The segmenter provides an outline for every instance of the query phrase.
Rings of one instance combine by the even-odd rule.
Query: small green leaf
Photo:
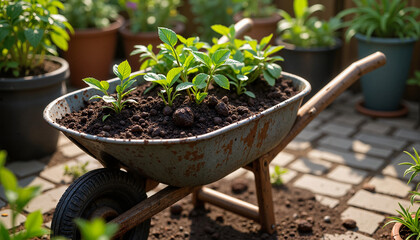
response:
[[[208,94],[207,92],[197,92],[197,94],[195,96],[196,101],[199,103],[201,103]]]
[[[106,81],[100,81],[101,88],[106,91],[109,89],[109,83]]]
[[[191,52],[197,61],[201,62],[202,63],[208,67],[209,68],[211,68],[212,61],[210,57],[206,54],[201,52],[195,51],[191,51]]]
[[[261,50],[264,49],[264,48],[271,40],[273,36],[273,34],[271,34],[263,38],[260,42],[260,46]]]
[[[3,222],[0,222],[0,239],[5,240],[11,240],[9,233],[5,226],[4,227]]]
[[[280,77],[282,70],[282,68],[278,65],[274,63],[266,63],[265,66],[268,71],[272,77],[274,77],[276,79]]]
[[[90,77],[86,78],[84,78],[83,81],[89,86],[93,88],[101,91],[103,90],[100,81],[94,78]]]
[[[159,27],[158,29],[158,33],[159,37],[161,40],[162,41],[170,46],[174,47],[176,45],[178,38],[177,40],[177,36],[175,32],[167,28]]]
[[[285,47],[283,46],[273,46],[269,48],[265,51],[264,56],[266,57],[275,53],[283,49]]]
[[[104,122],[107,118],[111,116],[110,114],[106,114],[108,115],[104,115],[102,118],[102,122]]]
[[[118,71],[121,75],[122,78],[119,79],[124,80],[128,78],[129,78],[129,77],[131,73],[131,68],[127,60],[126,60],[122,62],[118,65]]]
[[[98,99],[102,99],[102,97],[98,95],[93,95],[95,96],[90,97],[89,100]]]
[[[66,39],[62,36],[53,32],[51,34],[51,39],[52,41],[56,46],[64,51],[67,51],[68,47],[68,43]]]
[[[202,89],[206,87],[207,83],[207,82],[209,75],[204,73],[200,73],[194,77],[192,81],[193,85],[199,89]]]
[[[214,65],[219,66],[223,64],[229,57],[230,55],[230,51],[227,49],[218,49],[212,56],[212,61]]]
[[[10,33],[10,28],[5,26],[4,27],[4,23],[0,28],[0,42],[2,42]]]
[[[213,30],[218,33],[222,35],[227,36],[229,35],[229,28],[225,26],[218,24],[211,26],[212,30]]]
[[[237,80],[243,81],[247,81],[248,79],[248,77],[244,75],[239,74],[235,76],[239,79]]]
[[[295,0],[294,3],[294,9],[295,17],[299,19],[303,18],[306,10],[308,7],[308,1],[306,0]]]
[[[249,91],[245,91],[244,94],[252,98],[256,98],[255,94],[254,93]]]
[[[194,86],[194,84],[189,82],[185,82],[178,84],[176,88],[177,93],[178,91],[182,91],[192,87]]]
[[[41,212],[38,210],[31,213],[27,216],[25,224],[24,224],[26,229],[29,233],[32,232],[34,232],[41,228],[41,226],[43,222],[43,220]]]
[[[216,84],[225,89],[229,90],[230,88],[229,80],[223,75],[219,74],[217,74],[213,76],[213,78],[216,83]]]
[[[17,180],[14,174],[9,170],[5,168],[0,168],[0,182],[3,186],[5,190],[16,191],[18,187]]]
[[[112,96],[106,96],[106,95],[102,97],[103,100],[108,103],[116,102],[115,98]]]
[[[144,80],[149,81],[155,81],[162,80],[166,80],[166,77],[164,75],[160,74],[150,73],[146,73],[144,76]]]
[[[178,80],[179,76],[183,69],[182,67],[176,67],[178,68],[174,68],[169,71],[166,77],[166,81],[167,81],[169,87],[170,87]]]
[[[264,78],[270,86],[274,86],[275,84],[276,79],[272,77],[270,73],[266,70],[264,70],[263,73]]]

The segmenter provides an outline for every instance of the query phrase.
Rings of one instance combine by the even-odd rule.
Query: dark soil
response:
[[[211,240],[218,239],[222,240],[251,239],[321,239],[324,234],[341,234],[349,230],[343,226],[339,211],[320,204],[315,200],[315,196],[309,191],[298,189],[289,185],[285,185],[281,187],[273,187],[273,199],[275,210],[276,222],[275,233],[271,235],[260,231],[260,225],[253,221],[229,212],[209,204],[206,204],[204,209],[194,209],[192,202],[190,197],[184,198],[171,207],[152,217],[149,239],[172,239]],[[251,203],[257,204],[254,182],[251,180],[242,178],[231,182],[224,180],[211,184],[210,187],[224,193]],[[236,181],[240,181],[240,185],[245,184],[247,189],[241,193],[235,193],[235,189]]]
[[[27,73],[25,68],[20,72],[18,77],[14,76],[13,72],[11,70],[4,72],[0,72],[0,77],[5,78],[16,78],[28,76],[35,76],[44,74],[55,71],[55,70],[59,69],[61,65],[55,62],[49,61],[50,60],[46,60],[41,64],[33,68],[34,69],[29,69]],[[35,66],[35,64],[31,65]]]
[[[258,113],[275,105],[297,94],[297,90],[293,88],[291,80],[279,79],[274,87],[269,86],[263,81],[257,81],[247,88],[253,91],[257,98],[250,98],[244,95],[238,96],[233,91],[229,91],[218,88],[210,89],[208,97],[199,105],[190,101],[188,97],[184,95],[177,97],[172,107],[166,107],[161,98],[157,96],[160,86],[147,94],[143,94],[144,90],[150,85],[144,84],[129,94],[128,99],[134,99],[138,103],[129,103],[120,114],[115,114],[110,108],[103,108],[107,104],[103,101],[90,101],[85,103],[85,109],[67,115],[62,119],[58,120],[59,124],[74,130],[104,137],[111,137],[123,139],[140,139],[179,138],[195,136],[207,133],[241,120]],[[102,121],[103,115],[112,114],[106,120]]]

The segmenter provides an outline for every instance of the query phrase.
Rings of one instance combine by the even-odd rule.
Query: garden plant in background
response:
[[[271,16],[276,13],[277,9],[273,3],[273,0],[240,0],[240,1],[242,5],[242,15],[243,17],[256,18],[263,18]]]
[[[64,166],[64,175],[66,175],[72,177],[73,181],[75,180],[84,174],[88,172],[88,171],[87,167],[89,163],[88,161],[84,163],[79,163],[75,165],[71,166],[67,165]]]
[[[276,165],[274,168],[274,170],[270,175],[270,181],[273,185],[278,186],[279,186],[283,185],[283,181],[282,176],[283,175],[288,172],[288,169],[284,168],[281,167]]]
[[[410,207],[404,208],[399,202],[399,206],[401,211],[397,210],[401,217],[388,217],[392,220],[383,225],[385,226],[391,223],[399,223],[408,228],[410,232],[406,236],[405,240],[411,239],[415,239],[420,240],[420,219],[419,221],[420,213],[420,207],[414,212],[410,212]],[[404,171],[404,176],[412,174],[411,175],[407,183],[408,185],[420,172],[420,158],[418,153],[414,147],[413,149],[414,153],[412,154],[406,151],[404,152],[412,158],[413,162],[406,162],[398,164],[400,165],[405,165],[410,167]],[[420,182],[416,187],[416,191],[410,191],[411,195],[410,200],[412,206],[416,201],[416,203],[420,202],[415,199],[420,195],[419,191],[418,193]],[[392,232],[392,236],[397,235],[401,237],[405,237],[404,236],[400,236],[400,225],[395,224]]]
[[[291,17],[291,15],[284,10],[280,10],[280,15],[284,18],[278,22],[278,28],[279,36],[283,42],[292,44],[298,47],[308,48],[315,47],[333,47],[337,42],[337,32],[342,26],[341,20],[339,18],[333,17],[328,21],[321,20],[312,15],[318,11],[322,11],[325,7],[321,4],[316,4],[308,7],[308,0],[295,0],[293,6],[295,18]]]
[[[47,54],[58,55],[57,48],[67,51],[69,36],[67,30],[74,31],[64,16],[58,14],[59,9],[64,9],[63,5],[60,1],[56,0],[37,1],[33,0],[29,1],[18,1],[6,0],[0,2],[0,22],[1,26],[0,31],[0,76],[6,77],[10,76],[19,77],[33,75],[43,63]]]
[[[376,1],[374,0],[352,0],[357,7],[344,10],[336,16],[341,18],[350,15],[353,17],[343,25],[347,27],[346,38],[348,40],[354,36],[358,42],[358,57],[361,58],[379,50],[387,56],[387,63],[384,67],[366,75],[361,78],[361,83],[364,100],[360,102],[356,105],[356,109],[360,112],[367,115],[377,117],[396,117],[406,115],[409,109],[400,101],[404,92],[406,79],[408,78],[414,46],[420,35],[420,24],[417,20],[420,15],[420,9],[415,7],[410,7],[407,0]]]
[[[177,7],[181,4],[181,0],[119,0],[121,8],[127,12],[130,22],[130,30],[132,33],[149,32],[155,32],[159,26],[165,26],[169,27],[176,22],[181,22],[185,21],[185,18],[177,12]]]

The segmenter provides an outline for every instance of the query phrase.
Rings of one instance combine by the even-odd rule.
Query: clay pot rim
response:
[[[364,107],[364,100],[357,102],[355,107],[357,111],[365,115],[373,117],[388,118],[395,118],[405,116],[408,112],[408,107],[403,103],[401,103],[400,108],[400,109],[393,111],[384,111],[368,109],[369,108]]]
[[[103,28],[95,28],[79,29],[75,29],[74,33],[75,34],[70,36],[71,38],[74,37],[88,37],[91,35],[97,35],[101,33],[106,33],[115,31],[115,32],[120,28],[122,27],[125,21],[123,17],[119,15],[119,17],[113,22],[108,26]]]
[[[124,36],[127,37],[136,37],[140,35],[145,38],[157,38],[155,37],[158,36],[157,28],[156,31],[150,32],[146,32],[132,33],[129,28],[130,24],[130,22],[128,19],[118,31]],[[175,22],[173,27],[171,27],[174,32],[178,34],[182,33],[185,29],[185,24],[181,22]]]

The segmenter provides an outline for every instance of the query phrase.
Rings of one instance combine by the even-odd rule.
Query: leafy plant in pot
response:
[[[362,77],[361,82],[364,101],[357,104],[357,110],[368,115],[382,117],[398,117],[406,114],[408,110],[401,102],[406,80],[408,76],[414,45],[420,35],[420,23],[416,20],[420,13],[420,9],[413,7],[409,7],[406,0],[379,1],[371,0],[365,1],[357,0],[353,0],[357,7],[345,10],[338,14],[339,18],[348,15],[353,15],[353,18],[344,24],[349,27],[346,32],[346,38],[349,39],[354,36],[358,41],[358,52],[359,58],[363,57],[375,51],[381,51],[386,55],[388,60],[386,66]]]
[[[140,65],[137,57],[131,56],[131,52],[135,49],[135,45],[145,45],[150,44],[155,47],[161,43],[156,32],[158,26],[167,27],[173,27],[175,32],[178,34],[183,34],[185,27],[184,23],[185,18],[176,11],[181,2],[180,0],[119,0],[120,6],[128,15],[128,20],[120,30],[123,39],[124,51],[125,55],[133,69],[139,69]]]
[[[86,86],[82,80],[87,75],[101,79],[108,79],[110,75],[110,70],[115,52],[118,29],[122,26],[124,21],[122,17],[118,17],[118,6],[107,1],[68,0],[64,2],[64,8],[62,13],[68,20],[75,30],[74,34],[71,35],[68,50],[63,53],[64,58],[69,62],[70,68],[70,82],[73,86],[80,87]]]
[[[277,14],[277,10],[272,0],[237,0],[242,6],[242,12],[234,17],[237,22],[242,18],[251,18],[253,21],[253,26],[251,30],[246,34],[249,36],[256,39],[261,40],[262,38],[271,34],[274,34],[274,37],[270,43],[273,44],[276,37],[276,23],[280,20],[280,16]]]
[[[0,120],[0,148],[7,150],[11,159],[18,160],[26,160],[43,157],[55,151],[58,138],[58,132],[50,128],[43,120],[42,116],[43,110],[48,103],[65,92],[64,80],[69,76],[68,64],[65,60],[48,54],[57,54],[56,48],[67,50],[69,37],[67,30],[73,31],[70,25],[63,16],[58,14],[59,9],[64,7],[59,0],[27,1],[0,1],[0,48],[1,52],[0,59],[0,110],[3,114]]]
[[[343,42],[337,36],[337,32],[342,26],[340,19],[333,17],[327,21],[321,20],[314,16],[312,16],[315,12],[324,10],[324,5],[318,4],[308,6],[308,0],[296,0],[293,2],[294,18],[284,10],[280,10],[280,14],[283,19],[278,22],[278,28],[279,36],[277,43],[285,46],[282,52],[283,57],[288,60],[281,64],[285,71],[293,73],[308,79],[311,83],[312,91],[308,98],[318,92],[338,71],[340,59],[339,52]]]
[[[388,217],[392,220],[383,225],[385,226],[392,223],[395,223],[392,229],[391,235],[393,239],[397,240],[410,239],[420,239],[420,219],[419,221],[420,213],[420,207],[414,212],[410,212],[410,208],[405,208],[399,203],[400,211],[396,210],[402,217]],[[400,165],[406,165],[410,167],[404,172],[404,176],[411,174],[411,175],[407,183],[408,185],[420,172],[420,158],[415,148],[413,148],[414,153],[412,154],[406,151],[404,152],[412,158],[413,162],[406,162],[398,164]],[[415,200],[420,194],[418,191],[419,184],[418,186],[417,184],[416,191],[410,191],[411,195],[410,199],[412,204],[420,202]]]

